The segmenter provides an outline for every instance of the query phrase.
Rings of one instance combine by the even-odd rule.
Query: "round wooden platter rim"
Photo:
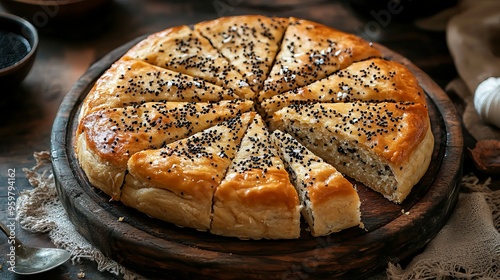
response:
[[[106,255],[121,263],[146,275],[151,271],[151,276],[163,271],[173,271],[182,276],[194,275],[211,276],[218,278],[232,278],[249,273],[248,277],[284,278],[286,276],[317,278],[328,275],[341,278],[365,277],[384,267],[388,261],[398,261],[414,253],[432,239],[445,222],[451,213],[458,197],[458,186],[461,176],[461,170],[463,143],[460,124],[453,105],[441,88],[432,81],[426,74],[404,57],[378,44],[374,44],[388,58],[402,63],[413,72],[440,112],[446,133],[446,145],[441,167],[434,179],[432,188],[410,210],[408,215],[402,214],[387,224],[368,233],[343,242],[342,246],[355,248],[358,252],[347,253],[339,257],[338,244],[330,242],[329,236],[316,238],[318,245],[315,249],[288,254],[237,255],[232,253],[204,250],[189,245],[158,238],[134,227],[127,223],[119,222],[114,215],[102,210],[81,188],[72,170],[77,167],[77,163],[69,161],[69,155],[73,147],[68,135],[70,121],[75,117],[77,105],[81,102],[98,77],[127,50],[144,37],[142,36],[125,44],[111,52],[90,67],[65,97],[54,121],[51,137],[51,154],[57,189],[62,202],[71,220],[79,232]],[[390,243],[399,244],[396,239],[404,238],[399,233],[417,229],[424,240],[417,241],[407,240],[402,247],[392,248]],[[415,221],[427,221],[430,227],[414,228]],[[440,216],[429,216],[429,208],[441,211]],[[382,250],[393,251],[382,256],[370,253]],[[359,260],[355,259],[357,254],[363,257],[362,263],[355,265]],[[92,234],[96,232],[106,232],[107,236]],[[352,262],[353,271],[344,269],[351,266],[348,262]],[[443,192],[449,195],[443,198]]]

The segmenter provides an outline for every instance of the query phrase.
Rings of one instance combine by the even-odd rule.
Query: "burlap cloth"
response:
[[[99,271],[108,271],[112,274],[131,280],[136,279],[146,279],[134,273],[114,261],[108,258],[97,249],[78,233],[73,225],[67,216],[66,212],[58,197],[53,176],[49,151],[43,151],[41,152],[35,152],[34,156],[37,163],[33,168],[29,169],[25,168],[24,171],[29,182],[34,188],[29,190],[25,190],[19,195],[17,203],[17,218],[22,228],[34,233],[48,233],[49,237],[56,246],[70,251],[72,256],[71,261],[76,264],[82,259],[87,259],[95,262]]]
[[[385,272],[375,276],[371,279],[500,279],[500,186],[489,186],[490,180],[480,182],[474,174],[466,174],[460,185],[461,191],[457,205],[449,221],[438,234],[425,248],[422,253],[416,256],[404,267],[390,262]],[[461,97],[467,105],[463,117],[464,125],[476,139],[500,139],[500,130],[483,122],[474,109],[473,94],[478,84],[489,77],[500,77],[500,62],[497,56],[500,52],[491,48],[500,48],[500,40],[491,40],[491,31],[500,33],[500,21],[496,22],[500,17],[500,1],[465,0],[460,2],[458,6],[427,19],[418,21],[417,25],[423,28],[446,30],[449,47],[460,76],[449,84],[446,90],[453,91]],[[34,188],[23,192],[18,199],[18,219],[21,226],[28,231],[39,233],[46,232],[57,247],[65,248],[71,252],[73,264],[85,258],[94,261],[100,271],[105,271],[125,279],[145,279],[132,272],[105,256],[78,233],[67,217],[57,195],[48,152],[35,153],[37,165],[30,169],[25,169],[26,176]],[[482,28],[481,24],[489,27]]]

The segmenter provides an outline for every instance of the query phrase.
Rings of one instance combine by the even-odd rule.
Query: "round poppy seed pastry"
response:
[[[77,159],[89,182],[114,200],[136,209],[153,218],[213,234],[244,239],[296,239],[308,228],[313,236],[325,236],[352,227],[364,227],[360,205],[371,201],[361,201],[355,184],[365,184],[374,195],[380,195],[395,203],[402,203],[425,174],[432,156],[434,141],[424,92],[411,72],[401,64],[385,59],[377,48],[359,37],[305,19],[242,15],[169,28],[150,35],[135,45],[103,73],[83,101],[80,110],[74,146]]]

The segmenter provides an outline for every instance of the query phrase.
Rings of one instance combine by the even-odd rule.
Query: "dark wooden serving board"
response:
[[[447,221],[457,201],[460,181],[463,150],[463,142],[459,120],[452,104],[445,93],[424,73],[405,58],[380,45],[376,45],[388,59],[397,61],[407,66],[416,76],[427,95],[435,145],[429,170],[401,206],[392,203],[362,185],[357,184],[362,203],[361,212],[365,229],[353,228],[323,237],[313,238],[304,227],[298,240],[246,240],[217,236],[187,228],[181,228],[149,217],[118,202],[109,202],[109,198],[91,185],[78,165],[73,149],[74,133],[77,123],[76,115],[82,101],[100,75],[115,61],[142,38],[138,38],[113,51],[91,66],[64,98],[54,122],[51,138],[51,154],[58,193],[71,221],[79,232],[106,255],[127,267],[148,277],[161,279],[187,277],[223,279],[255,278],[276,279],[305,278],[310,279],[339,278],[346,279],[365,278],[386,267],[388,261],[397,262],[414,254],[432,239]]]

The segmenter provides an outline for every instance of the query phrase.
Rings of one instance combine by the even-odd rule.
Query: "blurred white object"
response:
[[[500,128],[500,78],[490,77],[484,81],[479,84],[475,91],[474,98],[474,106],[477,112],[481,119],[496,126]]]

